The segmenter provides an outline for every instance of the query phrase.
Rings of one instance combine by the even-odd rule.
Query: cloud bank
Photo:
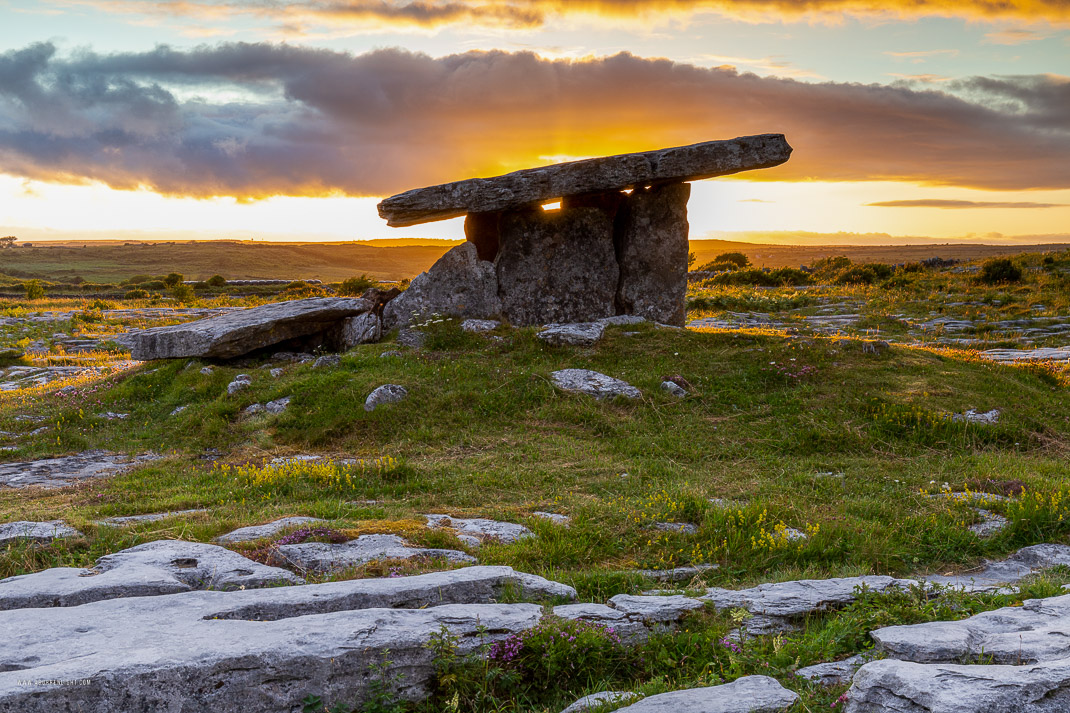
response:
[[[743,175],[758,180],[902,180],[990,189],[1070,188],[1070,79],[1056,76],[982,77],[941,84],[940,89],[841,83],[808,83],[622,54],[576,61],[543,59],[531,53],[473,52],[434,58],[394,48],[359,55],[273,44],[222,44],[181,51],[162,46],[148,52],[100,54],[85,50],[62,56],[51,43],[39,43],[0,55],[0,173],[59,182],[101,181],[115,188],[145,187],[165,194],[254,198],[276,195],[384,195],[418,186],[542,164],[541,156],[586,156],[641,150],[756,133],[785,132],[796,151],[785,166]]]
[[[1002,201],[979,201],[932,199],[909,199],[907,200],[895,200],[866,203],[865,206],[878,207],[912,207],[948,209],[964,209],[985,208],[1008,209],[1026,209],[1070,207],[1070,204],[1065,204],[1019,201],[1010,202]]]
[[[555,25],[570,18],[593,17],[645,24],[662,18],[683,19],[703,13],[752,22],[790,22],[794,21],[841,22],[845,16],[884,19],[912,19],[922,17],[954,17],[978,21],[1044,21],[1061,24],[1070,23],[1070,8],[1064,0],[306,0],[282,3],[265,0],[51,0],[57,7],[90,6],[107,12],[171,17],[210,18],[252,16],[279,23],[282,29],[298,33],[306,24],[321,27],[348,27],[355,31],[388,28],[436,28],[452,25],[514,29],[529,29]]]

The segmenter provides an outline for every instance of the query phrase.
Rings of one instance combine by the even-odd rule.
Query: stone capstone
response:
[[[615,235],[620,273],[616,299],[618,308],[626,314],[643,317],[650,321],[683,327],[685,320],[685,299],[687,284],[688,233],[687,204],[690,193],[690,184],[676,183],[636,190],[622,201],[616,220],[617,226]]]
[[[609,399],[621,396],[628,398],[640,398],[642,394],[637,388],[625,382],[591,370],[581,369],[564,369],[551,372],[551,377],[555,386],[563,390],[592,396],[598,399]]]
[[[215,538],[214,542],[229,543],[246,542],[273,536],[286,529],[301,525],[326,522],[325,520],[318,518],[299,516],[282,518],[262,525],[243,527]]]
[[[159,458],[155,454],[146,454],[133,457],[102,450],[92,450],[68,456],[31,461],[0,463],[0,485],[15,488],[34,486],[51,489],[71,485],[86,479],[104,477],[120,473],[138,464]]]
[[[596,194],[655,184],[679,183],[779,165],[787,161],[792,150],[782,134],[764,134],[638,153],[624,154],[527,169],[492,178],[477,178],[413,190],[387,198],[378,205],[379,213],[394,228],[471,214],[497,212],[585,194]]]
[[[537,333],[537,337],[544,342],[555,345],[588,346],[592,345],[601,339],[604,333],[605,325],[599,322],[581,322],[579,323],[549,324],[541,331]]]
[[[894,658],[924,663],[939,662],[957,662],[972,656],[990,657],[995,663],[1016,665],[1070,658],[1070,594],[1057,597],[1027,600],[1019,607],[1009,607],[981,613],[962,620],[887,627],[871,631],[871,636],[881,650]]]
[[[231,312],[191,322],[137,331],[118,337],[117,341],[130,348],[132,357],[139,360],[193,357],[229,359],[294,339],[341,330],[343,320],[369,311],[372,305],[365,300],[352,298],[310,298],[269,304]]]
[[[364,406],[364,411],[371,412],[380,405],[400,402],[408,395],[408,391],[403,386],[395,384],[388,384],[375,388],[366,399]]]
[[[798,700],[798,695],[780,685],[775,679],[765,676],[744,676],[730,683],[716,686],[682,690],[650,696],[636,703],[616,710],[631,713],[773,713],[787,709]]]
[[[612,216],[598,208],[584,208],[545,212],[541,208],[504,214],[501,223],[501,246],[495,263],[502,314],[511,324],[518,326],[552,323],[586,322],[616,314],[615,300],[620,271],[614,249]]]
[[[845,713],[1014,713],[1062,713],[1070,709],[1070,659],[1064,659],[1033,665],[978,665],[924,664],[888,659],[868,663],[858,670],[846,695]]]
[[[457,550],[412,547],[398,536],[387,534],[362,535],[345,543],[335,544],[312,542],[278,546],[274,551],[277,557],[287,564],[300,570],[329,573],[359,566],[373,561],[423,559],[441,559],[455,563],[476,563],[475,557]]]
[[[81,532],[59,520],[42,522],[26,521],[18,521],[0,524],[0,545],[19,540],[27,540],[36,542],[47,543],[57,539],[63,539],[84,536]]]
[[[219,546],[175,540],[164,540],[146,543],[99,558],[91,569],[54,568],[0,580],[0,610],[49,607],[74,607],[101,600],[132,597],[152,597],[198,589],[235,590],[303,583],[303,580],[286,570],[261,564]]]
[[[414,278],[407,289],[385,305],[382,316],[383,329],[390,329],[413,322],[414,318],[436,314],[469,318],[488,319],[497,317],[501,312],[497,277],[492,263],[480,260],[474,245],[466,242],[451,249],[435,262],[430,269]]]

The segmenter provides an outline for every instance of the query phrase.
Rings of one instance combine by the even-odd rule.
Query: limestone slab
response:
[[[71,485],[86,479],[110,476],[124,471],[138,464],[159,458],[153,454],[145,454],[137,456],[129,456],[102,450],[93,450],[71,455],[30,461],[0,463],[0,485],[15,488],[34,486],[52,489]]]
[[[765,676],[746,676],[727,684],[717,686],[688,689],[650,696],[634,704],[618,709],[630,713],[772,713],[785,710],[798,700],[798,695],[780,685],[775,679]]]
[[[546,325],[544,329],[536,334],[541,341],[554,345],[589,346],[598,342],[604,334],[605,325],[599,322],[579,322],[577,323],[554,323]]]
[[[621,380],[591,370],[581,369],[565,369],[551,372],[551,377],[555,386],[566,391],[581,393],[592,396],[598,399],[608,399],[620,396],[628,398],[640,398],[642,395],[639,389]]]
[[[18,521],[0,524],[0,545],[20,540],[48,543],[56,539],[62,539],[82,536],[82,533],[59,520],[42,522],[28,521]]]
[[[481,518],[458,518],[440,514],[428,514],[423,516],[428,520],[428,526],[432,528],[450,528],[455,530],[460,534],[475,536],[479,541],[492,540],[504,543],[511,543],[523,538],[531,537],[535,534],[525,526],[515,523],[504,522]]]
[[[1038,571],[1060,565],[1070,566],[1070,545],[1039,544],[1020,549],[1005,560],[999,561],[986,560],[982,566],[975,571],[954,575],[929,575],[921,578],[932,584],[963,589],[969,591],[994,591],[1014,583]]]
[[[619,691],[601,691],[579,698],[560,712],[563,713],[583,713],[607,704],[615,704],[624,703],[639,697],[641,695],[633,692]]]
[[[859,588],[864,587],[870,591],[879,592],[916,585],[916,581],[885,576],[865,576],[816,580],[801,580],[773,583],[765,583],[749,589],[737,590],[710,588],[700,599],[711,602],[718,609],[745,608],[749,613],[781,618],[797,618],[812,613],[847,605],[855,600]]]
[[[301,525],[326,522],[324,519],[301,516],[281,518],[265,524],[243,527],[215,538],[215,542],[229,543],[245,542],[270,537],[290,527]]]
[[[652,151],[611,156],[527,169],[491,178],[476,178],[408,191],[386,199],[378,205],[379,214],[393,227],[407,226],[469,214],[501,211],[578,195],[615,191],[654,183],[678,183],[774,166],[786,162],[792,150],[782,134],[763,134]]]
[[[680,595],[658,596],[649,596],[620,594],[611,598],[608,603],[611,607],[628,615],[650,622],[673,622],[682,618],[689,612],[703,608],[704,604],[700,600]]]
[[[366,564],[373,561],[423,559],[443,559],[450,562],[475,563],[475,558],[463,552],[455,550],[413,547],[396,535],[375,534],[361,536],[345,543],[335,544],[312,542],[279,546],[275,550],[280,558],[290,565],[304,571],[333,572]]]

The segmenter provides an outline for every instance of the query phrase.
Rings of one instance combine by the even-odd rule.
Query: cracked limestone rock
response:
[[[243,527],[215,538],[214,542],[227,543],[246,542],[271,537],[284,530],[299,525],[327,522],[319,518],[299,516],[282,518],[262,525]]]
[[[332,572],[354,567],[375,561],[421,559],[444,559],[450,562],[475,563],[475,558],[463,552],[455,550],[412,547],[397,535],[383,534],[368,534],[344,543],[336,544],[313,542],[279,546],[275,549],[276,555],[289,565],[304,571]]]
[[[621,380],[591,370],[581,369],[565,369],[551,372],[554,385],[563,390],[592,396],[598,399],[608,399],[620,396],[628,398],[641,398],[642,394],[639,389]]]
[[[501,303],[498,293],[498,280],[493,263],[480,260],[474,243],[466,242],[451,249],[436,261],[429,270],[413,278],[408,288],[384,306],[381,325],[387,330],[411,323],[414,317],[438,314],[468,318],[489,319],[497,317],[501,312]]]
[[[82,533],[59,520],[42,522],[24,521],[18,521],[0,524],[0,545],[20,540],[27,540],[44,543],[48,543],[56,539],[63,539],[83,536]]]
[[[555,345],[586,346],[592,345],[601,339],[604,333],[605,325],[599,322],[578,322],[574,323],[555,323],[546,325],[544,329],[537,333],[537,337],[544,342]]]
[[[786,710],[798,700],[798,695],[780,685],[775,679],[765,676],[744,676],[730,683],[716,686],[681,690],[647,697],[637,703],[617,710],[631,713],[773,713]]]
[[[533,532],[523,525],[480,518],[465,519],[438,514],[428,514],[423,516],[428,520],[428,526],[433,529],[442,528],[452,528],[460,535],[466,535],[476,538],[475,545],[485,540],[492,540],[504,543],[511,543],[523,538],[535,536]]]
[[[377,407],[384,404],[397,403],[407,397],[408,393],[407,389],[401,385],[393,384],[385,384],[373,390],[366,399],[364,406],[364,410],[368,412],[374,411]]]

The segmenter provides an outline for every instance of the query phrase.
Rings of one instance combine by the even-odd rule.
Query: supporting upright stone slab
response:
[[[678,326],[684,326],[687,279],[688,235],[687,204],[691,187],[686,182],[636,190],[623,201],[616,217],[617,255],[620,267],[620,276],[617,293],[617,311],[624,314],[641,316],[652,321]]]
[[[515,326],[588,321],[615,314],[615,299],[619,273],[613,242],[613,219],[599,208],[577,208],[549,212],[537,207],[533,210],[509,212],[503,215],[501,222],[501,244],[496,264],[498,284],[503,316]]]
[[[497,317],[502,309],[498,294],[498,283],[493,264],[480,259],[476,245],[467,242],[450,249],[427,271],[414,278],[408,288],[384,306],[382,320],[384,330],[407,324],[417,315],[441,314],[467,318],[489,319]]]

